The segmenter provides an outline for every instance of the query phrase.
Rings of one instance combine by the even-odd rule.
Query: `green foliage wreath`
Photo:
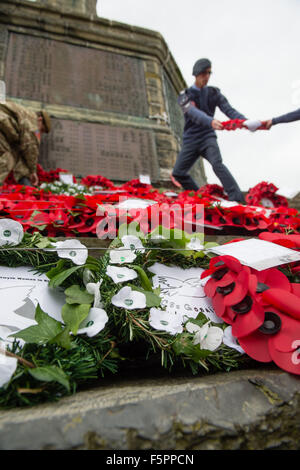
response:
[[[62,322],[52,318],[38,306],[36,310],[36,325],[15,334],[15,339],[6,354],[18,360],[17,368],[9,381],[0,390],[0,407],[5,408],[34,405],[48,401],[55,401],[66,395],[72,394],[96,384],[101,386],[101,378],[115,374],[127,367],[145,367],[150,364],[154,367],[162,367],[170,372],[175,368],[188,368],[193,374],[213,372],[220,370],[228,371],[245,366],[250,359],[222,343],[216,350],[206,350],[195,344],[193,332],[184,324],[180,333],[171,335],[166,329],[159,330],[151,326],[149,319],[151,309],[159,309],[162,313],[160,290],[153,288],[151,266],[155,263],[184,268],[196,267],[207,268],[210,258],[205,252],[186,249],[191,236],[172,230],[169,239],[164,239],[159,230],[155,235],[145,236],[134,227],[121,226],[119,233],[119,238],[115,239],[105,254],[99,259],[87,256],[83,264],[75,265],[70,256],[62,256],[54,239],[43,238],[39,233],[33,235],[25,234],[18,246],[0,248],[0,265],[12,267],[31,266],[36,273],[46,273],[49,279],[49,288],[65,290],[66,303],[62,310]],[[94,336],[78,333],[93,308],[106,312],[107,320],[101,331]],[[114,300],[125,286],[134,297],[145,300],[145,304],[140,308],[133,309],[131,304],[118,306]],[[124,283],[116,283],[108,273],[108,267],[124,267],[136,273],[134,278]],[[213,327],[225,329],[226,325],[213,325],[203,313],[189,321],[198,330],[209,323]],[[128,235],[139,241],[140,245],[125,248],[123,242]],[[112,258],[123,254],[118,263]],[[25,345],[20,344],[20,339],[25,340]],[[135,261],[129,261],[130,255]]]

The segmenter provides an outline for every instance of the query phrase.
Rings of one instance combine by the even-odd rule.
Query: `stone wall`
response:
[[[90,15],[97,15],[96,10],[97,0],[41,0],[40,3],[44,4],[42,5],[52,6],[55,8],[60,9],[65,12],[71,12],[71,13],[75,12]]]
[[[65,129],[65,134],[53,133],[43,140],[41,162],[46,169],[55,166],[66,167],[63,162],[76,161],[74,168],[67,168],[78,176],[89,174],[101,174],[116,181],[124,181],[129,173],[135,178],[142,174],[150,174],[153,182],[163,184],[168,181],[181,145],[183,117],[176,101],[178,94],[186,85],[178,67],[162,36],[157,32],[95,17],[96,0],[44,0],[37,2],[14,0],[5,0],[0,3],[0,80],[5,80],[8,97],[35,110],[45,108],[54,119],[56,128]],[[199,162],[193,173],[200,185],[206,182],[203,164]],[[84,154],[78,150],[85,141],[89,143]]]

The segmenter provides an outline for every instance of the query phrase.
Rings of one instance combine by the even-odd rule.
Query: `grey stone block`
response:
[[[99,388],[88,391],[66,398],[55,404],[48,404],[34,408],[5,411],[0,412],[0,449],[58,449],[149,450],[260,449],[300,449],[300,410],[299,406],[300,388],[299,378],[270,367],[261,369],[224,373],[202,377],[162,377],[151,379],[143,378],[123,380],[119,377],[101,382]]]

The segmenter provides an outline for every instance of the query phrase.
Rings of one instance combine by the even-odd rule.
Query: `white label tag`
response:
[[[269,242],[257,239],[246,240],[208,249],[212,252],[218,255],[227,255],[232,256],[239,260],[241,263],[254,269],[260,271],[300,260],[300,253],[285,247]]]
[[[60,173],[59,176],[61,182],[65,184],[73,184],[73,175],[71,174],[64,173]]]
[[[149,175],[140,175],[139,179],[141,184],[144,184],[151,185],[151,180]]]

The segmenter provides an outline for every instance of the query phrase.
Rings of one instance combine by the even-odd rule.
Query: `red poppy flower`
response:
[[[300,375],[300,367],[299,362],[295,360],[296,353],[300,345],[300,323],[284,314],[279,310],[269,305],[265,310],[265,320],[262,326],[253,333],[245,337],[239,338],[239,343],[246,353],[252,358],[260,362],[269,362],[273,361],[284,370]]]
[[[276,268],[272,268],[262,271],[258,271],[252,270],[255,274],[259,284],[260,293],[264,292],[264,286],[270,288],[281,289],[290,292],[291,290],[291,285],[288,279],[281,271]]]
[[[222,122],[224,129],[228,131],[232,131],[237,129],[241,129],[245,126],[242,124],[246,121],[245,120],[237,119],[233,119],[225,122]]]
[[[87,217],[89,216],[82,217],[78,216],[78,219],[80,219],[80,223],[70,224],[69,227],[70,230],[74,230],[78,231],[78,233],[82,234],[86,233],[92,235],[96,234],[97,227],[101,220],[103,220],[103,217]],[[76,222],[76,217],[75,220]]]
[[[265,232],[264,232],[259,235],[260,239],[274,243],[278,244],[282,244],[282,242],[286,242],[290,244],[289,248],[300,248],[300,235],[292,234],[290,235]],[[282,245],[285,246],[287,245]]]
[[[229,308],[227,314],[235,314],[234,322],[233,320],[232,325],[232,334],[239,339],[250,334],[254,332],[262,326],[264,322],[265,316],[264,310],[262,306],[252,297],[248,295],[238,304],[234,306]]]
[[[101,186],[102,188],[113,189],[115,188],[113,182],[101,175],[89,175],[81,180],[81,184],[88,187],[97,186]]]
[[[225,192],[223,187],[219,185],[215,184],[208,184],[204,186],[203,186],[198,190],[197,195],[201,194],[203,196],[211,196],[220,197],[226,200],[228,200],[228,196]]]
[[[295,374],[300,375],[300,322],[282,315],[283,320],[280,334],[270,338],[268,346],[272,360],[281,368],[286,371]]]
[[[300,321],[300,297],[299,297],[293,293],[286,290],[281,289],[277,288],[272,288],[263,292],[262,295],[263,300],[274,306],[282,311],[287,314]]]

